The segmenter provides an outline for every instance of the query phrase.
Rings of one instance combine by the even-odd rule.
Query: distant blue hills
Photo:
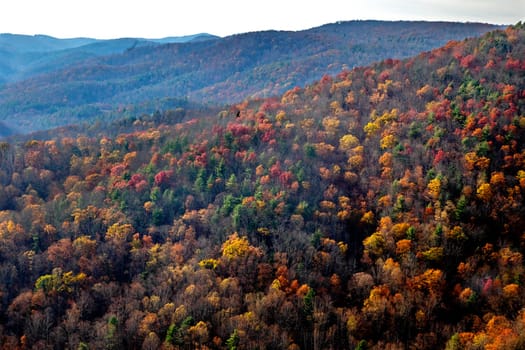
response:
[[[21,80],[28,77],[57,70],[87,59],[95,57],[120,53],[132,48],[172,43],[182,43],[215,39],[220,37],[205,33],[193,35],[155,39],[133,38],[122,38],[105,40],[89,38],[82,38],[60,39],[45,35],[34,35],[0,34],[0,84]]]

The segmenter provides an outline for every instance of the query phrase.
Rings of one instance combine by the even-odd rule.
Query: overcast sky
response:
[[[512,24],[525,19],[525,0],[319,0],[272,0],[258,1],[236,0],[29,0],[5,0],[0,7],[0,33],[33,34],[45,34],[61,38],[77,37],[81,36],[99,38],[137,37],[156,38],[194,34],[204,32],[222,36],[253,31],[272,29],[281,30],[301,30],[332,22],[359,19],[400,20],[435,20],[469,22],[482,22],[498,24]]]

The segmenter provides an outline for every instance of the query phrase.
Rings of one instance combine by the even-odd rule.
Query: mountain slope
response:
[[[299,32],[278,32],[272,31],[241,34],[217,40],[165,45],[157,47],[136,47],[121,54],[84,61],[60,71],[33,77],[24,81],[6,85],[0,92],[0,119],[9,119],[30,130],[40,129],[75,122],[75,114],[81,114],[85,118],[100,116],[121,106],[167,97],[187,98],[198,102],[219,103],[239,101],[249,96],[268,96],[281,93],[296,85],[300,86],[319,78],[324,74],[334,74],[342,69],[366,64],[389,57],[403,58],[442,45],[450,40],[458,40],[483,33],[496,27],[483,24],[360,21],[356,22],[341,22]]]
[[[525,269],[523,257],[525,250],[525,25],[519,25],[446,46],[405,60],[389,59],[329,76],[303,88],[293,88],[277,98],[247,100],[206,116],[172,110],[115,122],[111,130],[104,126],[81,130],[74,138],[56,129],[49,138],[0,144],[0,306],[1,342],[11,348],[153,348],[392,349],[522,349],[525,344]]]

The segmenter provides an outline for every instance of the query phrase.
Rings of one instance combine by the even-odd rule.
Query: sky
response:
[[[221,36],[263,30],[301,30],[339,21],[372,19],[383,20],[411,20],[477,22],[500,24],[514,24],[525,19],[525,0],[315,0],[266,0],[262,1],[234,0],[26,0],[8,0],[3,2],[0,11],[0,33],[27,34],[44,34],[60,38],[87,37],[102,39],[126,37],[159,38],[170,36],[179,36],[195,34],[204,32]]]

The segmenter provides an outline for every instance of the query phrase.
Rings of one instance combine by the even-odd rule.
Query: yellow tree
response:
[[[347,153],[353,148],[359,145],[359,141],[357,137],[351,134],[347,134],[343,136],[342,136],[339,141],[339,149]]]
[[[476,193],[477,197],[483,201],[483,202],[488,203],[491,199],[493,194],[492,191],[491,185],[488,183],[483,183],[478,186]]]
[[[237,231],[228,237],[227,241],[223,243],[222,248],[222,255],[229,259],[233,259],[243,257],[247,255],[250,249],[250,245],[248,240],[246,236],[239,237]]]

